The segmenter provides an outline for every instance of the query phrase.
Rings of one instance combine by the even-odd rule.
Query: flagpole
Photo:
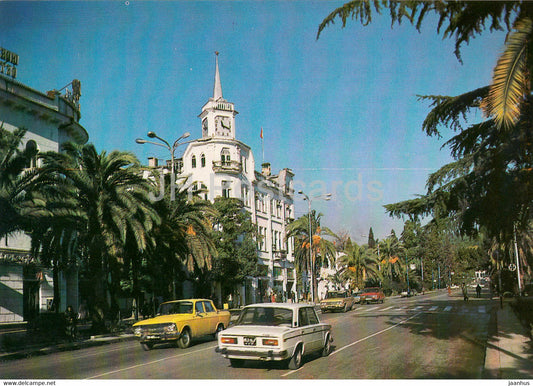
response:
[[[264,151],[263,134],[263,129],[261,126],[260,139],[261,137],[262,153],[262,165],[265,161],[264,156]]]

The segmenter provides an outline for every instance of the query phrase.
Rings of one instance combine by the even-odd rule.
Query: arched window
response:
[[[201,166],[202,168],[206,166],[206,161],[205,154],[201,154]]]
[[[27,165],[28,168],[36,168],[37,166],[37,158],[38,148],[36,142],[33,140],[29,140],[26,144],[26,151],[32,154],[32,156]]]
[[[197,156],[193,155],[191,160],[191,164],[192,168],[196,168],[196,157]]]
[[[228,166],[231,164],[231,160],[230,153],[228,148],[223,148],[221,152],[221,162],[222,166]]]

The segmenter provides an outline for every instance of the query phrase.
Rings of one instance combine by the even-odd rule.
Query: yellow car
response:
[[[134,334],[138,337],[144,350],[149,350],[153,348],[154,344],[160,343],[175,342],[179,348],[186,348],[190,346],[192,339],[211,335],[216,338],[217,334],[229,325],[230,317],[230,311],[225,311],[217,310],[212,301],[207,299],[187,299],[166,302],[161,304],[156,317],[138,322],[133,325]]]
[[[345,312],[352,309],[354,302],[354,298],[346,291],[328,291],[325,298],[320,302],[320,306],[322,313],[329,311],[335,311],[339,310]]]

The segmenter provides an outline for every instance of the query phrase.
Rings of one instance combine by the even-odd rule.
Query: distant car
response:
[[[405,290],[401,292],[401,297],[409,297],[418,295],[418,292],[414,289],[408,289],[410,290]]]
[[[320,303],[320,308],[322,312],[333,311],[341,311],[346,312],[352,309],[354,302],[354,298],[346,291],[328,291],[325,298]]]
[[[361,296],[361,304],[365,304],[373,302],[374,303],[383,303],[384,301],[385,296],[381,288],[377,287],[369,287],[371,288],[366,288],[362,291]]]
[[[332,335],[330,324],[321,323],[313,306],[308,304],[282,303],[262,303],[245,306],[242,310],[239,318],[234,325],[218,334],[218,346],[215,350],[222,354],[225,358],[229,358],[231,366],[238,367],[242,365],[245,360],[270,361],[285,361],[290,369],[297,369],[302,365],[302,356],[314,352],[321,352],[322,356],[328,356],[331,350]]]
[[[140,339],[140,342],[144,350],[149,350],[153,348],[154,344],[171,342],[176,343],[179,348],[188,348],[192,339],[210,335],[215,336],[229,325],[230,319],[230,312],[217,310],[211,300],[205,299],[187,299],[166,302],[161,304],[156,317],[137,322],[133,326],[134,335]]]
[[[354,299],[354,304],[359,304],[361,301],[361,292],[356,292],[352,295]]]

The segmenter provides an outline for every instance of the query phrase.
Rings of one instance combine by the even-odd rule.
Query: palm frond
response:
[[[515,25],[515,29],[508,37],[503,54],[500,57],[494,70],[493,78],[488,95],[482,102],[482,107],[486,115],[490,117],[494,117],[496,124],[503,129],[507,129],[517,121],[520,115],[521,106],[525,96],[530,92],[530,88],[527,64],[527,55],[528,43],[531,37],[533,30],[533,22],[530,18],[519,19]]]

